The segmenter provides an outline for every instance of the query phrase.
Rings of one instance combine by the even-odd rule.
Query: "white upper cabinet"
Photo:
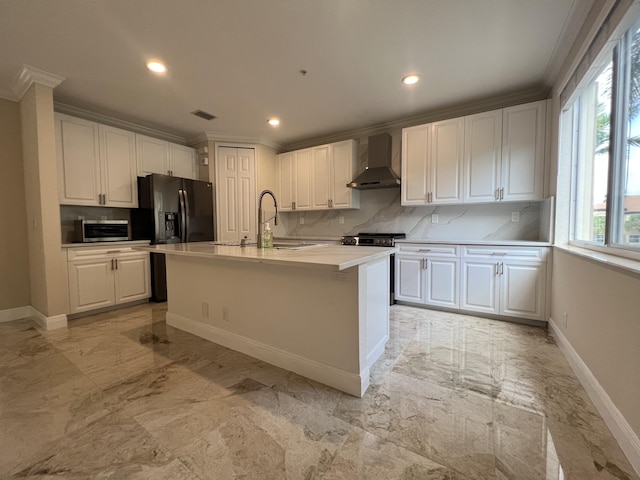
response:
[[[330,149],[328,145],[317,147],[312,149],[312,176],[313,180],[312,197],[312,208],[317,209],[326,209],[330,207],[330,195],[331,183],[330,174],[331,170],[330,153]]]
[[[61,114],[55,114],[60,203],[70,205],[97,205],[133,208],[137,208],[137,193],[135,151],[135,135],[130,132]]]
[[[539,101],[531,103],[430,124],[417,126],[403,129],[402,162],[402,205],[485,203],[500,201],[520,201],[539,200],[543,198],[543,189],[546,101]]]
[[[195,149],[181,145],[170,143],[169,148],[170,171],[172,176],[197,180],[197,161]]]
[[[431,143],[431,153],[429,158],[430,170],[430,199],[429,203],[440,204],[460,203],[462,199],[462,182],[464,135],[464,118],[459,118],[432,124]]]
[[[96,123],[56,113],[55,118],[59,196],[61,204],[80,205],[100,205],[102,198],[100,171],[100,156],[98,134],[98,127]]]
[[[428,195],[430,188],[429,178],[430,176],[428,160],[430,149],[431,125],[422,125],[414,127],[402,129],[402,163],[401,168],[402,172],[401,191],[402,205],[425,205],[428,201]]]
[[[102,167],[101,174],[106,205],[123,207],[136,208],[138,203],[135,152],[135,133],[99,124],[100,154]]]
[[[330,157],[330,208],[338,208],[342,209],[355,208],[359,208],[360,193],[358,190],[345,186],[353,180],[357,168],[358,150],[358,145],[353,139],[335,143],[329,145]]]
[[[137,134],[136,137],[137,157],[138,169],[138,176],[146,176],[150,174],[161,174],[170,175],[169,160],[169,143],[166,141]]]
[[[294,173],[294,204],[292,208],[306,210],[311,209],[312,193],[312,149],[306,149],[294,152],[294,162],[295,166]]]
[[[465,203],[486,203],[496,201],[496,193],[500,180],[502,133],[502,122],[503,114],[502,110],[495,110],[465,117],[465,142],[464,165],[464,194],[463,199]]]
[[[300,210],[321,210],[333,208],[359,208],[359,192],[346,186],[352,179],[356,169],[357,155],[357,143],[351,140],[285,153],[278,155],[279,200],[279,210],[283,211]]]
[[[192,179],[197,179],[197,162],[195,149],[172,143],[155,138],[137,134],[136,137],[138,169],[138,176],[145,176],[151,174],[160,174]]]
[[[403,129],[402,170],[402,179],[401,188],[403,205],[416,205],[462,203],[462,178],[464,135],[464,119],[454,119],[441,122]]]
[[[295,168],[294,161],[294,152],[289,152],[278,155],[278,179],[279,185],[278,198],[279,210],[284,211],[289,211],[293,210],[294,194],[294,172]]]
[[[546,105],[545,100],[507,108],[503,110],[502,167],[500,200],[509,201],[520,201],[541,199],[543,194],[544,157],[545,141],[545,125]]]

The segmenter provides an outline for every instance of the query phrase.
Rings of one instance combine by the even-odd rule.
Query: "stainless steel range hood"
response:
[[[368,142],[368,160],[366,170],[359,175],[345,186],[361,190],[368,189],[391,188],[396,188],[400,186],[400,179],[391,168],[391,135],[385,133],[369,137]]]

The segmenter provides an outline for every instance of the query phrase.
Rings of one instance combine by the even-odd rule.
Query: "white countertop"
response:
[[[76,243],[62,244],[62,248],[108,248],[112,246],[142,246],[151,244],[149,240],[137,240],[133,241],[125,241],[103,242],[92,242],[84,243],[80,242]]]
[[[439,240],[417,239],[403,239],[394,241],[397,244],[402,243],[425,244],[436,244],[459,245],[476,245],[499,246],[550,246],[551,242],[537,241],[509,240]]]
[[[291,266],[297,266],[327,268],[335,270],[343,270],[389,256],[395,252],[395,248],[373,247],[362,247],[322,244],[297,250],[287,249],[259,249],[254,246],[241,247],[237,246],[213,245],[209,242],[198,242],[177,244],[140,246],[135,249],[157,253],[163,253],[169,255],[189,256],[213,259],[273,264]]]

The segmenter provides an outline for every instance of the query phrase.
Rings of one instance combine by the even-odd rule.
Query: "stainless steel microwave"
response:
[[[120,241],[125,241],[129,240],[129,220],[75,220],[75,242],[97,242]]]

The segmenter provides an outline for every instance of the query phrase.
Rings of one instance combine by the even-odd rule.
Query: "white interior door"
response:
[[[237,222],[238,228],[239,240],[245,237],[255,242],[257,235],[257,211],[255,150],[251,148],[238,148],[237,156],[238,160],[237,182],[238,190],[237,210],[238,218]]]
[[[217,228],[217,241],[238,241],[240,232],[237,213],[238,207],[238,148],[220,147],[218,150],[218,157],[216,160],[216,185],[218,229]]]

